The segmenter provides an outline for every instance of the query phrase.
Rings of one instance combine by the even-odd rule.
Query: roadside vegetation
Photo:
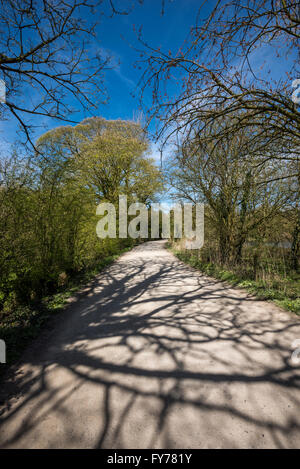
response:
[[[272,261],[271,257],[264,258],[264,262],[255,271],[250,261],[251,252],[244,260],[243,265],[239,266],[231,266],[225,267],[219,264],[212,262],[205,261],[205,254],[200,251],[186,250],[181,243],[177,241],[170,243],[170,248],[174,255],[184,262],[199,270],[207,275],[241,288],[245,289],[251,294],[255,295],[259,299],[272,301],[279,306],[287,310],[300,315],[300,274],[294,271],[287,273],[277,267]]]
[[[198,252],[190,252],[177,243],[175,249],[177,255],[206,272],[219,278],[233,281],[262,297],[273,300],[290,311],[299,312],[300,298],[300,169],[299,146],[300,101],[299,96],[299,41],[300,21],[298,3],[292,0],[273,2],[266,0],[239,1],[213,1],[209,15],[206,2],[200,7],[189,35],[180,49],[167,51],[160,47],[151,47],[141,38],[144,48],[144,60],[148,65],[143,75],[142,84],[146,91],[152,83],[153,105],[148,115],[160,120],[159,134],[162,151],[166,150],[164,160],[164,169],[170,188],[170,197],[177,201],[205,204],[205,244]]]
[[[79,123],[73,121],[75,104],[88,116],[106,101],[105,72],[112,64],[103,47],[95,49],[97,24],[93,22],[102,7],[107,6],[112,16],[129,14],[141,1],[125,2],[120,12],[113,1],[58,0],[54,2],[25,0],[0,0],[0,78],[6,84],[6,100],[0,102],[0,120],[18,123],[20,133],[10,147],[3,145],[0,150],[0,338],[6,340],[9,363],[17,357],[25,344],[76,289],[109,262],[136,242],[131,239],[99,239],[96,235],[96,207],[101,201],[117,204],[119,195],[126,194],[128,203],[141,202],[149,207],[161,193],[167,200],[205,204],[205,243],[203,249],[188,252],[180,242],[172,240],[174,251],[178,257],[208,274],[238,285],[295,313],[300,312],[300,228],[299,85],[292,83],[299,77],[298,56],[300,23],[298,3],[294,0],[271,2],[267,0],[204,2],[195,15],[195,22],[181,49],[146,43],[141,28],[137,34],[138,51],[136,69],[140,70],[141,106],[146,103],[144,115],[147,123],[154,119],[158,127],[156,136],[161,155],[160,167],[149,157],[150,143],[145,127],[136,122],[121,120],[110,121],[100,117],[88,118]],[[64,124],[45,133],[36,139],[33,127],[54,118]],[[165,2],[161,0],[162,14],[165,14]]]
[[[162,186],[161,175],[154,163],[147,155],[149,144],[144,132],[138,123],[123,121],[108,121],[98,118],[86,120],[74,127],[59,127],[41,136],[36,144],[38,153],[34,153],[30,159],[22,160],[15,154],[0,161],[0,335],[6,342],[9,362],[15,358],[29,338],[35,335],[47,317],[62,306],[64,299],[117,256],[134,245],[137,241],[130,238],[125,239],[97,238],[96,225],[100,218],[96,213],[96,206],[103,201],[117,203],[119,194],[127,195],[128,203],[138,200],[147,203],[155,199]]]
[[[194,203],[201,202],[205,205],[205,245],[197,252],[190,252],[184,249],[183,244],[177,243],[177,255],[209,274],[245,287],[262,298],[271,299],[287,309],[298,313],[300,308],[300,281],[299,260],[300,252],[299,207],[299,161],[295,160],[275,163],[260,150],[256,151],[250,134],[244,130],[239,130],[229,141],[220,143],[204,143],[195,135],[193,139],[183,143],[171,158],[166,169],[174,197]],[[276,152],[276,148],[269,146],[268,151]],[[291,176],[292,170],[293,166],[296,176]]]
[[[57,286],[56,293],[22,304],[18,304],[8,310],[3,308],[0,312],[0,338],[5,341],[7,348],[7,366],[2,365],[0,369],[0,375],[4,373],[7,367],[18,359],[27,345],[40,334],[42,328],[47,326],[55,315],[62,312],[70,297],[76,295],[80,289],[93,279],[106,267],[116,260],[121,254],[126,252],[132,248],[132,245],[118,250],[117,253],[103,258],[87,269],[69,278],[65,285]]]

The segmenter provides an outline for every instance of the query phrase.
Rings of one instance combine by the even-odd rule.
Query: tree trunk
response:
[[[219,241],[219,247],[220,261],[222,265],[224,265],[228,264],[232,247],[231,244],[231,238],[228,232],[222,230],[220,234]]]
[[[292,248],[291,246],[292,256],[292,266],[294,270],[298,272],[299,270],[299,266],[300,246],[300,209],[298,209],[297,217],[296,222],[293,233]]]

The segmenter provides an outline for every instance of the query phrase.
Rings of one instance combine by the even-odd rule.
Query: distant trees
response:
[[[76,160],[83,177],[94,189],[98,197],[116,203],[120,194],[127,195],[128,199],[149,203],[162,188],[161,173],[155,165],[153,160],[144,156],[149,150],[149,142],[144,131],[140,125],[136,123],[116,120],[108,122],[100,119],[86,119],[78,128],[78,138],[85,137],[82,141],[82,150]],[[91,143],[87,135],[87,130],[91,126],[96,132]]]
[[[77,178],[77,184],[90,189],[94,195],[96,200],[105,200],[116,204],[120,193],[126,195],[130,199],[146,203],[153,200],[162,187],[162,179],[161,174],[151,158],[146,156],[149,149],[149,142],[141,126],[134,122],[118,120],[108,121],[102,118],[88,118],[75,127],[62,127],[46,133],[38,141],[37,146],[42,158],[47,160],[47,165],[51,163],[53,155],[64,155],[60,163],[60,167],[64,166],[67,158],[67,164],[72,163],[72,169]],[[55,162],[60,160],[56,156]]]

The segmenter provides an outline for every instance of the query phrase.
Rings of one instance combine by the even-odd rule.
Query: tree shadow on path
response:
[[[149,242],[122,257],[95,280],[81,297],[70,306],[44,346],[27,353],[11,386],[20,399],[9,400],[1,418],[0,442],[2,447],[91,447],[106,448],[281,447],[296,447],[300,440],[300,369],[291,365],[291,343],[300,336],[299,320],[267,303],[256,300],[245,293],[208,278],[181,263],[164,250],[161,242]]]

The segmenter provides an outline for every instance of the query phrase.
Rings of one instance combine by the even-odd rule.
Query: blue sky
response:
[[[165,8],[165,14],[161,16],[161,0],[145,0],[142,5],[137,4],[132,12],[126,16],[118,16],[104,19],[97,29],[101,47],[114,57],[113,61],[116,65],[114,69],[107,72],[105,81],[109,97],[108,105],[100,108],[98,113],[108,119],[133,119],[138,112],[139,108],[138,90],[136,88],[142,71],[133,66],[140,56],[134,48],[141,47],[137,40],[135,30],[142,26],[143,39],[154,48],[160,46],[166,50],[177,50],[186,38],[195,20],[199,5],[199,0],[182,0],[166,1]],[[144,97],[144,104],[151,106],[151,89]],[[158,158],[157,146],[153,146],[154,157]],[[150,127],[150,131],[154,129],[154,123]]]
[[[142,72],[133,66],[139,56],[134,47],[140,47],[134,29],[138,30],[142,25],[143,37],[153,48],[161,47],[165,51],[171,50],[176,51],[187,37],[191,27],[195,24],[198,9],[202,2],[198,0],[165,0],[165,15],[161,15],[161,0],[144,0],[143,4],[134,1],[134,7],[129,15],[116,15],[111,18],[108,0],[103,5],[103,16],[96,18],[87,18],[88,21],[99,20],[100,24],[97,29],[97,38],[92,42],[90,50],[91,55],[100,51],[104,55],[112,56],[113,69],[106,71],[105,82],[109,98],[108,103],[94,110],[93,114],[101,116],[107,119],[131,119],[137,116],[139,108],[138,92],[136,87]],[[254,61],[258,71],[261,64],[266,60],[274,78],[290,68],[287,63],[284,67],[281,58],[276,60],[274,52],[263,48],[255,51]],[[11,142],[15,139],[16,123],[10,119],[0,123],[0,138],[2,138],[2,146],[5,142]],[[52,119],[45,118],[42,122],[51,128],[63,124]],[[114,0],[120,10],[125,5],[130,4],[132,0]],[[90,115],[81,111],[74,116],[78,122]],[[151,106],[151,89],[145,95],[145,105]],[[157,146],[153,145],[153,156],[159,158]],[[36,130],[35,136],[37,137],[47,129],[41,128]],[[149,130],[154,131],[154,123]],[[176,93],[176,84],[171,84],[174,88]]]
[[[143,37],[154,47],[160,46],[165,49],[177,50],[187,36],[191,27],[194,23],[199,5],[199,0],[165,0],[165,14],[161,16],[161,0],[144,0],[143,5],[137,2],[129,15],[117,15],[110,17],[109,2],[105,3],[102,9],[104,14],[101,18],[88,18],[88,20],[101,20],[97,29],[97,37],[91,45],[91,54],[100,50],[102,54],[112,56],[113,69],[106,71],[105,82],[109,98],[108,103],[93,111],[93,115],[99,115],[107,119],[132,119],[138,114],[139,104],[136,87],[141,75],[141,70],[135,69],[133,65],[139,57],[134,47],[139,47],[134,29],[138,30],[142,25],[143,31]],[[16,126],[16,122],[10,119],[0,123],[0,136],[2,143],[14,141]],[[49,118],[42,121],[51,128],[63,123]],[[80,121],[89,115],[81,110],[76,116],[76,120]],[[121,11],[123,4],[131,4],[130,0],[125,2],[120,0],[115,2]],[[151,90],[145,97],[146,104],[151,105]],[[45,131],[45,127],[36,130],[36,138]],[[157,152],[154,146],[154,153],[157,158]]]
[[[137,5],[131,14],[127,16],[120,16],[105,20],[98,29],[102,47],[112,53],[122,64],[114,70],[108,72],[106,81],[110,97],[110,103],[105,110],[107,118],[132,118],[134,112],[138,107],[138,98],[135,99],[130,95],[134,90],[142,71],[133,68],[133,64],[138,58],[138,54],[132,47],[139,47],[133,28],[142,26],[143,38],[152,46],[156,47],[160,46],[166,50],[172,49],[176,51],[185,39],[191,27],[195,22],[196,13],[199,6],[199,0],[176,0],[172,2],[166,2],[166,9],[165,14],[161,16],[161,0],[145,0],[143,5]],[[149,103],[151,103],[151,91],[148,96]]]

